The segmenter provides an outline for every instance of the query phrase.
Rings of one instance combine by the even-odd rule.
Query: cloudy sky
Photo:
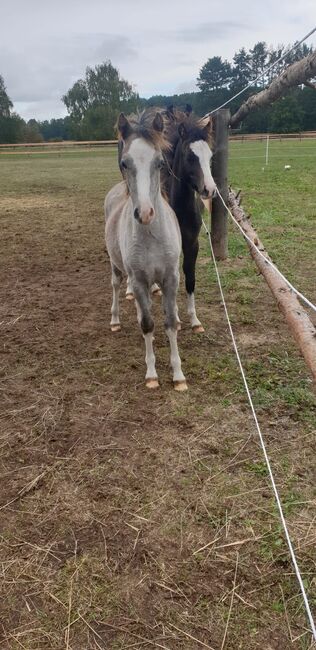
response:
[[[65,110],[60,98],[77,79],[83,77],[87,65],[92,66],[109,58],[141,96],[148,97],[153,94],[168,94],[193,90],[199,70],[209,57],[219,55],[230,60],[236,50],[244,46],[249,49],[256,41],[265,40],[268,44],[289,43],[302,38],[316,23],[315,0],[289,0],[285,3],[272,0],[241,0],[237,2],[216,0],[63,0],[21,0],[0,1],[0,73],[4,77],[8,93],[14,104],[14,109],[25,118],[47,119],[64,115]],[[315,34],[307,43],[316,46]]]

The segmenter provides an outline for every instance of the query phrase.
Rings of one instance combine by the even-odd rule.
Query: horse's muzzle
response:
[[[200,194],[200,196],[204,199],[213,199],[217,196],[217,192],[215,188],[213,191],[214,192],[210,192],[205,186],[203,190]]]
[[[155,216],[155,212],[152,206],[144,209],[135,208],[134,212],[134,216],[137,221],[141,224],[146,225],[150,224],[154,217]]]

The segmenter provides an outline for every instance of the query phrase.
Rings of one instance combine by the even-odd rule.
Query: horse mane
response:
[[[147,141],[154,145],[157,149],[161,149],[163,151],[170,149],[170,144],[167,138],[166,129],[166,117],[165,112],[162,111],[153,107],[150,107],[140,112],[126,116],[132,129],[132,135],[143,138]],[[164,123],[163,131],[156,130],[153,126],[154,119],[158,111],[160,113]],[[116,124],[116,129],[118,133],[119,140],[122,138],[118,130],[118,124]]]
[[[204,129],[210,122],[210,117],[205,117],[201,118],[194,113],[189,105],[187,105],[185,111],[169,106],[164,113],[166,121],[167,121],[166,132],[167,137],[173,148],[177,144],[180,137],[179,130],[179,126],[183,123],[186,133],[185,140],[189,142],[193,142],[197,140],[204,140],[211,148],[213,143],[211,129]]]

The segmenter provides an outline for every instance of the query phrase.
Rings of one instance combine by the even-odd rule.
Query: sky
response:
[[[261,39],[272,45],[292,43],[307,34],[316,24],[315,0],[290,0],[286,2],[246,0],[234,1],[206,0],[11,0],[0,0],[0,73],[4,78],[8,94],[14,104],[14,110],[26,119],[48,119],[65,115],[67,110],[60,99],[77,79],[84,77],[86,67],[95,65],[109,58],[140,95],[146,97],[156,94],[172,94],[194,90],[199,71],[208,58],[218,55],[225,59],[231,60],[235,52],[244,46],[248,49]],[[306,43],[316,45],[315,34]]]

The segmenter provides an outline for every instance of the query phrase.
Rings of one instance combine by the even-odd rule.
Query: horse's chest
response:
[[[125,258],[125,263],[127,268],[139,271],[155,277],[170,264],[174,265],[177,260],[177,254],[175,249],[170,247],[167,241],[158,240],[150,233],[148,237],[144,237],[141,241],[137,240],[129,241],[126,247]]]

